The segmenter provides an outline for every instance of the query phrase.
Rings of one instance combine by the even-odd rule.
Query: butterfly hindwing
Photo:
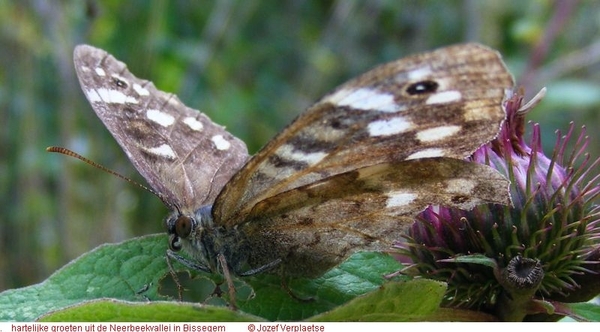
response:
[[[270,197],[356,169],[377,164],[433,157],[463,158],[496,136],[505,115],[501,105],[506,91],[514,83],[497,52],[478,44],[455,45],[436,51],[402,59],[378,67],[344,84],[303,113],[251,159],[245,167],[231,179],[217,199],[212,213],[219,224],[230,226],[243,222],[249,214],[257,215]]]
[[[224,185],[249,157],[244,143],[213,122],[205,115],[184,105],[175,95],[160,91],[150,82],[136,77],[128,71],[126,65],[104,51],[87,45],[80,45],[75,49],[74,56],[75,67],[83,90],[94,110],[126,153],[131,161],[152,187],[163,196],[163,200],[172,209],[180,209],[192,212],[202,205],[211,204]]]
[[[374,165],[340,174],[269,198],[257,204],[246,218],[250,221],[240,226],[240,232],[252,234],[251,238],[261,242],[251,245],[256,248],[271,248],[257,255],[251,251],[248,260],[257,266],[264,265],[280,257],[288,257],[282,264],[282,270],[291,275],[316,276],[339,263],[351,253],[358,250],[385,251],[390,248],[390,244],[399,239],[403,229],[414,221],[414,216],[430,204],[463,209],[470,209],[479,204],[488,203],[509,204],[508,195],[498,196],[498,192],[507,192],[508,182],[503,176],[493,169],[484,165],[457,159],[440,157]]]

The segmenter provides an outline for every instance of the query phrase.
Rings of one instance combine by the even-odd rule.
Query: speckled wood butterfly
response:
[[[506,90],[513,86],[512,78],[497,52],[477,44],[463,44],[401,59],[378,67],[342,85],[305,111],[253,156],[249,158],[245,144],[201,113],[186,106],[174,95],[157,90],[152,83],[133,76],[122,63],[103,50],[83,45],[75,49],[75,67],[83,90],[94,110],[124,150],[133,164],[173,212],[166,220],[169,237],[169,256],[190,267],[204,271],[245,276],[267,271],[296,276],[317,276],[344,260],[353,252],[365,250],[387,250],[412,221],[414,216],[430,204],[469,209],[480,203],[508,203],[507,180],[489,167],[463,160],[472,152],[495,137],[505,116],[502,105]],[[187,260],[174,252],[185,250],[192,258]]]

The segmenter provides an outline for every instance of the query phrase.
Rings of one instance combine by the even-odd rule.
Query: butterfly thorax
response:
[[[252,240],[257,234],[248,234],[256,232],[252,227],[246,227],[250,223],[246,222],[232,227],[219,226],[215,224],[211,211],[212,206],[208,205],[201,208],[192,213],[175,212],[164,221],[169,235],[169,249],[174,253],[182,250],[192,257],[191,263],[195,269],[211,273],[223,273],[222,263],[219,259],[220,254],[232,273],[239,276],[247,276],[269,271],[278,273],[282,270],[274,268],[282,266],[287,252],[278,246],[282,243],[275,241],[276,234],[264,234],[262,243],[256,243]]]
[[[237,227],[228,228],[214,224],[211,212],[212,206],[208,205],[197,210],[193,213],[187,213],[176,212],[168,217],[165,222],[169,236],[169,249],[174,252],[183,250],[193,258],[194,268],[202,271],[214,273],[222,273],[223,269],[219,260],[219,254],[224,257],[229,269],[236,275],[244,275],[253,274],[264,271],[268,266],[253,272],[254,268],[248,265],[248,254],[251,250],[245,232],[240,232]]]

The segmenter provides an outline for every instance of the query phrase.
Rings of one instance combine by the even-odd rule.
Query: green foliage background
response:
[[[600,51],[600,3],[592,1],[396,1],[262,1],[254,0],[184,1],[0,0],[0,274],[0,290],[30,285],[40,281],[67,262],[102,243],[119,241],[139,235],[162,232],[162,220],[167,212],[156,197],[118,179],[69,158],[44,152],[48,145],[62,145],[143,183],[108,131],[95,116],[80,90],[72,65],[72,50],[79,42],[103,48],[128,64],[134,75],[154,81],[158,88],[175,93],[187,104],[202,111],[246,142],[253,153],[306,107],[340,83],[380,63],[452,43],[478,41],[500,50],[517,80],[532,94],[545,85],[549,89],[547,98],[529,117],[542,125],[547,151],[553,146],[555,129],[566,129],[570,120],[587,127],[592,140],[591,157],[599,157]]]

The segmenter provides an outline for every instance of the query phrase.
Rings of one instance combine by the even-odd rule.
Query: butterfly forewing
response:
[[[386,163],[435,157],[463,158],[496,136],[505,115],[501,105],[507,90],[512,87],[513,81],[497,52],[478,44],[455,45],[436,51],[406,58],[380,66],[346,83],[322,99],[300,116],[252,158],[244,168],[231,179],[217,199],[212,213],[219,224],[231,226],[243,222],[248,215],[260,215],[267,206],[270,197],[359,168]]]
[[[126,65],[104,51],[87,45],[81,45],[76,48],[74,54],[75,67],[83,90],[94,110],[126,153],[133,164],[155,190],[162,195],[163,201],[173,209],[181,209],[192,212],[203,205],[212,203],[224,185],[244,163],[248,156],[245,144],[198,111],[187,107],[174,95],[157,90],[151,82],[137,78],[127,70]]]

